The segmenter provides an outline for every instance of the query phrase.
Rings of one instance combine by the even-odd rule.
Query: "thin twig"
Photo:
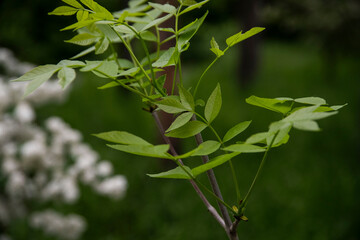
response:
[[[227,233],[229,236],[229,228],[225,223],[224,219],[221,217],[217,211],[210,203],[200,189],[194,180],[191,179],[189,180],[194,189],[201,199],[210,213],[215,219],[224,229]],[[178,155],[171,142],[169,138],[165,136],[165,132],[164,128],[156,111],[153,111],[152,114],[154,118],[161,135],[166,143],[169,144],[170,148],[170,152],[175,156],[177,156]],[[183,165],[183,163],[181,159],[177,160]]]
[[[222,200],[223,200],[223,198],[218,184],[216,178],[214,171],[211,169],[206,172],[210,182],[212,189],[216,196]],[[228,212],[226,208],[222,203],[218,201],[218,204],[223,217],[225,221],[226,226],[229,228],[231,225],[232,224],[231,219]],[[203,143],[203,139],[201,133],[198,134],[194,136],[198,145],[202,144]],[[204,164],[208,162],[209,162],[209,157],[206,155],[201,157]],[[193,117],[194,120],[196,120],[195,114]]]

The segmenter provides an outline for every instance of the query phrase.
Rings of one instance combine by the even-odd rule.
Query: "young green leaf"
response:
[[[178,113],[186,111],[186,109],[178,100],[171,98],[166,98],[156,103],[159,109],[163,110],[164,112],[171,113]]]
[[[100,19],[111,20],[114,18],[110,12],[105,8],[100,5],[94,1],[92,0],[80,0],[84,5],[88,7],[96,13],[92,15],[94,16],[98,16]]]
[[[149,23],[144,27],[143,27],[141,31],[144,31],[150,28],[158,25],[164,22],[173,16],[172,14],[168,14],[163,17],[159,18],[158,18],[154,20]]]
[[[96,36],[92,35],[89,33],[81,33],[71,38],[73,39],[65,40],[65,42],[66,42],[82,46],[86,46],[94,43],[99,38]]]
[[[216,88],[214,90],[207,101],[205,108],[205,117],[210,124],[214,119],[215,119],[219,112],[221,108],[222,102],[221,93],[220,84],[217,84]]]
[[[194,177],[196,177],[202,173],[221,165],[226,162],[230,160],[241,153],[236,153],[232,153],[221,155],[219,156],[207,163],[199,166],[192,169],[192,174],[193,172]]]
[[[132,145],[152,145],[140,137],[124,131],[109,131],[111,132],[107,132],[96,134],[92,134],[95,136],[99,138],[107,141],[121,144]]]
[[[199,8],[203,5],[210,1],[211,0],[206,0],[201,2],[200,2],[189,6],[182,11],[180,12],[179,16],[183,14],[193,10],[197,8]]]
[[[74,69],[67,67],[63,67],[58,73],[59,83],[64,90],[75,78],[76,76],[76,73]]]
[[[105,37],[100,40],[100,41],[96,43],[95,48],[95,54],[101,54],[105,52],[108,48],[110,43],[107,37]]]
[[[194,0],[180,0],[184,6],[190,6],[196,4],[198,3]]]
[[[94,51],[95,51],[95,46],[93,46],[84,50],[72,57],[70,58],[72,59],[76,59],[84,56]]]
[[[102,65],[105,61],[90,61],[86,60],[85,63],[86,61],[86,66],[85,66],[79,70],[82,72],[86,72],[91,71],[97,68]]]
[[[58,7],[54,10],[51,12],[47,14],[52,15],[59,15],[68,16],[73,15],[77,13],[78,9],[72,7],[66,6],[61,6],[59,7]]]
[[[251,121],[244,121],[246,122],[242,122],[236,125],[230,129],[228,131],[225,135],[223,139],[223,142],[226,142],[230,140],[248,128],[248,127],[251,123]]]
[[[49,65],[44,65],[33,68],[33,69],[26,73],[22,76],[16,79],[12,80],[12,81],[16,82],[17,81],[32,81],[38,79],[46,79],[45,81],[51,77],[54,73],[58,71],[61,67],[60,67],[56,65],[52,65],[48,64]]]
[[[281,121],[287,122],[291,122],[292,123],[298,121],[302,121],[317,120],[328,117],[330,116],[338,113],[337,111],[329,112],[315,112],[315,111],[319,106],[320,105],[317,105],[313,106],[302,108],[292,113]]]
[[[246,102],[249,104],[260,107],[265,108],[269,110],[284,114],[288,113],[291,109],[291,102],[286,100],[282,100],[267,98],[262,98],[254,96],[252,96],[248,98],[247,97]]]
[[[173,157],[169,154],[166,152],[170,149],[168,144],[159,145],[153,146],[155,145],[114,145],[108,144],[106,145],[114,149],[132,154],[137,155],[150,157],[161,158],[169,159],[173,159]]]
[[[71,67],[73,68],[78,67],[82,67],[86,65],[85,63],[81,61],[67,60],[62,60],[56,65],[63,67]]]
[[[192,119],[193,113],[191,112],[186,112],[178,116],[166,131],[167,132],[171,131],[180,127],[184,125]]]
[[[305,104],[316,105],[326,105],[326,101],[324,99],[317,97],[306,97],[302,98],[298,98],[293,100],[296,102]]]
[[[176,8],[173,6],[169,4],[161,4],[149,2],[148,4],[154,8],[159,10],[165,13],[168,13],[174,15],[176,14]]]
[[[186,138],[191,137],[199,133],[207,127],[207,125],[202,122],[198,121],[190,121],[181,127],[173,130],[166,134],[165,135],[169,137],[180,138]]]
[[[161,68],[167,66],[175,65],[177,61],[178,57],[178,52],[175,47],[171,47],[163,53],[157,61],[152,64],[153,67],[157,67]]]
[[[76,13],[76,17],[79,23],[81,21],[87,20],[89,16],[89,12],[87,11],[82,10],[78,10],[77,15]]]
[[[252,135],[247,139],[245,143],[248,144],[261,143],[265,141],[267,137],[268,137],[272,135],[272,133],[266,132],[260,132],[262,133],[257,133]]]
[[[219,48],[219,46],[214,37],[213,36],[210,42],[210,46],[211,46],[210,50],[215,53],[217,57],[222,57],[220,56],[224,55],[223,50],[222,52]]]
[[[193,97],[191,93],[182,86],[180,85],[178,86],[179,90],[179,93],[181,102],[184,107],[188,109],[186,110],[192,111],[194,109],[195,105]]]
[[[182,168],[178,166],[174,169],[169,170],[169,171],[156,174],[146,174],[149,176],[155,178],[160,178],[177,179],[189,179],[193,178],[188,175]],[[192,174],[190,168],[186,166],[183,166],[183,168],[187,170],[188,173]]]
[[[61,0],[64,2],[76,8],[81,9],[83,8],[83,6],[75,0]]]
[[[208,12],[207,12],[199,19],[195,20],[195,23],[190,26],[183,31],[179,37],[178,41],[177,42],[178,49],[181,53],[181,51],[185,51],[184,48],[189,42],[190,40],[196,33],[204,21],[206,17],[208,14]]]
[[[317,122],[310,120],[308,121],[300,121],[296,122],[293,124],[294,128],[305,131],[320,131],[321,129],[319,127]]]
[[[223,148],[223,150],[227,151],[243,153],[253,153],[262,152],[266,151],[266,149],[262,147],[254,145],[248,144],[234,144],[227,147]]]
[[[200,156],[209,155],[214,152],[218,150],[219,149],[221,144],[219,142],[211,140],[209,140],[202,143],[197,147],[197,151],[196,151],[190,156]]]
[[[97,67],[98,68],[92,70],[93,73],[100,77],[105,78],[113,77],[114,78],[117,76],[118,72],[118,66],[116,62],[114,61],[103,61],[103,63]]]
[[[257,27],[255,27],[244,33],[240,32],[226,39],[226,42],[229,47],[230,47],[246,39],[251,37],[260,32],[264,30],[266,28]]]
[[[157,42],[157,38],[152,32],[148,31],[144,31],[140,33],[141,38],[146,41],[155,42]]]

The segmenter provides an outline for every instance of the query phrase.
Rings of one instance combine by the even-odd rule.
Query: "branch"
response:
[[[209,202],[198,186],[194,180],[191,179],[189,180],[194,189],[201,199],[210,213],[215,219],[224,229],[227,233],[229,236],[229,230],[228,232],[229,227],[225,224],[224,219],[220,216],[216,210]],[[172,144],[169,138],[165,136],[165,131],[163,126],[156,111],[153,111],[152,114],[154,118],[161,135],[166,143],[169,144],[170,148],[170,152],[175,156],[177,156],[178,155]],[[181,159],[179,159],[180,164],[184,165]]]
[[[218,184],[216,178],[215,174],[212,168],[206,172],[212,188],[215,195],[222,200],[223,200],[223,198]],[[226,225],[229,229],[232,223],[231,222],[231,220],[229,214],[225,206],[219,201],[218,200],[218,204]],[[201,134],[200,132],[199,134],[195,135],[195,138],[198,145],[199,145],[204,142]],[[206,154],[205,156],[201,156],[202,160],[204,164],[208,162],[209,162],[209,158]],[[196,118],[194,115],[194,120],[196,120]]]

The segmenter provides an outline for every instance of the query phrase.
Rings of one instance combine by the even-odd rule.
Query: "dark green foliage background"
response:
[[[317,96],[324,97],[331,104],[350,103],[337,116],[319,122],[324,131],[317,133],[294,131],[288,144],[271,152],[263,174],[248,206],[247,215],[249,222],[241,224],[239,230],[241,239],[293,240],[312,239],[360,239],[360,208],[358,203],[360,195],[360,165],[359,160],[360,124],[360,57],[355,55],[339,54],[336,66],[329,69],[324,60],[323,48],[298,36],[289,38],[286,30],[277,37],[270,31],[278,25],[269,25],[261,36],[260,67],[255,81],[246,89],[241,89],[236,75],[240,60],[237,52],[233,51],[218,62],[205,78],[199,95],[206,99],[219,81],[221,83],[223,95],[223,108],[214,123],[221,134],[238,122],[253,119],[251,127],[245,132],[246,136],[267,129],[269,123],[279,117],[274,113],[247,105],[244,99],[252,94],[263,97],[294,97]],[[76,81],[67,101],[61,105],[38,108],[38,120],[40,125],[48,116],[59,115],[74,128],[81,130],[85,138],[100,154],[102,158],[111,160],[116,167],[116,172],[125,175],[130,184],[125,198],[117,202],[96,195],[84,187],[81,200],[73,206],[54,205],[63,212],[75,212],[87,217],[88,229],[82,239],[97,239],[111,240],[120,239],[154,239],[158,240],[173,239],[226,239],[224,232],[210,216],[187,181],[151,179],[144,174],[159,172],[173,166],[163,161],[133,156],[107,148],[104,143],[89,134],[114,130],[126,130],[153,142],[158,141],[155,124],[150,114],[141,110],[141,101],[123,89],[96,90],[104,81],[89,75],[82,75]],[[73,56],[80,48],[62,42],[72,36],[72,32],[61,32],[57,30],[72,22],[67,18],[49,16],[45,15],[61,2],[37,0],[28,1],[4,0],[0,2],[0,46],[11,48],[20,59],[40,64],[51,63]],[[210,13],[211,21],[203,26],[198,36],[194,38],[189,52],[185,54],[184,70],[186,86],[190,86],[213,57],[207,45],[213,35],[220,44],[226,44],[221,40],[238,31],[240,27],[235,20],[228,17],[222,22],[226,10],[222,7],[219,13]],[[234,162],[240,177],[241,190],[245,193],[258,166],[261,155],[240,155]],[[13,224],[9,230],[14,240],[31,239],[51,239],[27,227],[24,220]],[[224,165],[215,170],[226,199],[230,202],[235,199],[228,167]],[[122,4],[114,0],[99,2],[112,10],[118,10]],[[189,139],[182,146],[182,151],[189,149],[195,140]],[[218,4],[215,0],[207,6],[215,12]],[[212,137],[210,132],[205,132],[204,138]]]

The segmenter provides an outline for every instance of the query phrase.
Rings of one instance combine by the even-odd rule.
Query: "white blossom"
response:
[[[51,210],[37,213],[33,213],[28,207],[27,201],[48,202],[54,201],[69,204],[75,203],[79,198],[81,193],[79,187],[80,183],[87,185],[99,194],[118,199],[124,196],[127,186],[126,179],[122,176],[111,176],[113,169],[112,164],[108,161],[100,161],[99,155],[87,144],[82,141],[82,136],[80,132],[72,128],[59,117],[49,117],[45,122],[45,129],[35,124],[36,115],[33,106],[54,101],[60,101],[66,96],[55,79],[46,82],[35,92],[22,100],[23,93],[27,83],[20,82],[10,83],[9,80],[15,78],[34,67],[28,64],[19,62],[8,50],[0,49],[0,65],[4,66],[9,76],[5,77],[0,75],[0,162],[2,181],[0,187],[0,224],[6,226],[10,224],[12,220],[21,217],[31,216],[31,226],[41,229],[47,234],[66,240],[78,239],[86,228],[85,218],[75,215],[63,216]]]
[[[71,214],[66,216],[56,212],[52,210],[45,210],[45,211],[32,214],[30,221],[31,226],[42,230],[49,235],[55,236],[62,239],[67,240],[74,240],[79,238],[81,234],[85,231],[86,227],[86,223],[84,219],[79,215]]]
[[[125,178],[122,176],[118,175],[104,180],[100,183],[97,186],[97,191],[102,194],[106,195],[112,198],[117,199],[122,198],[127,188],[127,182]]]

